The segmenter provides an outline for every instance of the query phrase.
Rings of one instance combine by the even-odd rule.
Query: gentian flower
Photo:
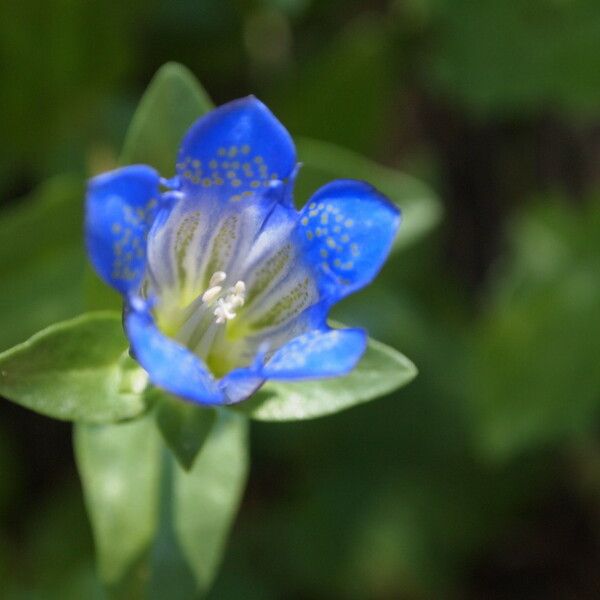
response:
[[[187,132],[179,151],[174,179],[163,179],[151,166],[131,165],[96,177],[89,182],[86,205],[86,239],[89,256],[100,277],[124,296],[124,327],[134,356],[154,384],[182,398],[205,405],[231,404],[248,398],[268,379],[293,381],[337,376],[350,372],[366,349],[367,336],[362,329],[331,329],[326,317],[333,304],[370,282],[379,271],[389,251],[400,220],[399,211],[373,187],[361,181],[337,180],[319,189],[300,212],[293,207],[292,188],[298,169],[293,139],[265,105],[252,96],[231,102],[201,117]]]

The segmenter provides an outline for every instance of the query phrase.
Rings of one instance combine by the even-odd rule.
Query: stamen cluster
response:
[[[216,306],[213,312],[216,324],[223,324],[237,316],[236,309],[244,305],[245,301],[245,297],[246,287],[244,281],[237,281],[234,286],[230,287],[225,296],[221,296],[223,288],[220,284],[226,280],[227,276],[225,272],[221,271],[216,271],[209,280],[209,288],[202,294],[202,302],[210,307],[216,299]]]

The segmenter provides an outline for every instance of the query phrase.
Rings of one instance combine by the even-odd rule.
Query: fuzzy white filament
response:
[[[206,304],[210,304],[218,297],[222,290],[222,286],[213,286],[203,293],[202,298],[202,302]]]
[[[209,281],[209,288],[202,294],[202,303],[209,305],[217,300],[213,315],[216,317],[215,324],[222,324],[236,317],[235,310],[243,305],[245,300],[246,287],[244,281],[239,281],[232,287],[230,287],[225,296],[221,296],[223,287],[219,284],[226,280],[226,273],[222,271],[217,271],[211,277]]]

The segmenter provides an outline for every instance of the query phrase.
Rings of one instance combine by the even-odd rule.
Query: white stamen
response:
[[[211,287],[203,293],[202,298],[202,303],[209,304],[218,297],[222,290],[222,287],[218,285]]]
[[[214,306],[213,314],[215,317],[215,324],[223,324],[237,316],[236,309],[243,306],[245,302],[246,290],[246,286],[244,282],[239,279],[233,286],[228,288],[226,293],[223,293],[223,288],[220,284],[224,282],[227,276],[225,272],[221,271],[217,271],[210,277],[208,289],[200,296],[201,303],[207,306]]]
[[[224,324],[227,320],[231,320],[236,317],[236,313],[232,311],[234,307],[231,304],[227,299],[220,298],[217,303],[217,306],[213,314],[216,318],[216,324]]]
[[[221,271],[216,271],[211,277],[209,281],[209,288],[212,288],[223,282],[226,278],[227,277],[225,272]]]
[[[226,297],[226,300],[233,310],[234,309],[243,306],[244,302],[243,298],[239,296],[230,295]]]

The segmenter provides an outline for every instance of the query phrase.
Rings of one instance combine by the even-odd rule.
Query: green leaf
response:
[[[127,133],[120,162],[124,164],[143,163],[153,167],[166,177],[174,173],[177,151],[184,135],[191,124],[202,115],[212,109],[213,105],[208,95],[194,76],[188,69],[178,63],[168,63],[159,69],[149,85],[137,109]]]
[[[166,597],[178,600],[200,597],[206,593],[213,579],[219,564],[228,532],[238,507],[246,479],[248,463],[247,420],[239,415],[226,409],[220,409],[216,424],[212,429],[191,471],[186,471],[181,468],[171,453],[165,453],[163,461],[164,468],[161,495],[161,512],[160,523],[150,555],[151,577],[148,588],[149,598],[159,600]]]
[[[101,425],[76,424],[74,444],[77,463],[84,490],[85,499],[93,530],[100,576],[105,583],[112,585],[119,583],[125,575],[144,554],[151,543],[156,530],[159,505],[159,490],[161,466],[161,443],[152,414],[124,424]]]
[[[101,578],[121,597],[136,597],[186,599],[207,591],[218,567],[230,527],[238,508],[247,476],[248,462],[247,420],[242,416],[226,409],[220,409],[217,419],[190,472],[183,470],[161,442],[153,415],[122,424],[102,426],[77,424],[75,435],[75,450],[95,539]]]
[[[411,244],[438,224],[442,215],[441,204],[433,192],[424,184],[409,175],[379,165],[353,152],[325,142],[304,138],[297,138],[296,143],[300,160],[303,165],[297,181],[296,198],[304,202],[320,187],[333,179],[343,178],[362,179],[372,184],[392,200],[402,210],[403,220],[393,249],[399,249]]]
[[[100,423],[135,417],[145,409],[142,393],[147,381],[146,376],[139,368],[135,368],[126,353],[128,345],[123,335],[121,320],[119,314],[105,313],[88,313],[74,319],[53,325],[35,335],[27,341],[0,354],[0,394],[25,407],[56,419]]]
[[[175,532],[182,551],[195,577],[198,589],[203,593],[207,591],[214,577],[223,553],[227,536],[241,500],[248,472],[248,423],[244,417],[228,409],[220,409],[218,420],[195,463],[193,469],[188,473],[179,468],[175,470],[173,503]]]
[[[409,383],[418,374],[414,364],[402,354],[380,342],[370,339],[367,351],[355,369],[349,374],[343,377],[302,382],[287,383],[269,382],[252,398],[235,407],[253,419],[263,421],[292,421],[309,419],[329,415],[387,394]]]
[[[152,166],[163,176],[167,177],[174,173],[177,152],[182,139],[189,126],[202,115],[212,109],[213,105],[203,88],[190,71],[181,65],[174,63],[168,63],[157,71],[144,94],[134,115],[126,136],[123,150],[120,159],[121,164],[146,164]],[[102,282],[89,267],[86,279],[86,299],[88,308],[93,310],[108,309],[119,309],[122,304],[121,296]]]
[[[0,351],[26,339],[32,334],[56,321],[76,316],[84,310],[82,287],[85,260],[82,235],[83,187],[80,177],[62,176],[47,181],[28,197],[12,208],[0,211],[0,262],[2,274],[2,286],[0,290]]]
[[[195,459],[207,438],[215,422],[217,416],[214,409],[193,404],[174,397],[161,391],[157,401],[156,415],[157,423],[166,443],[172,451],[182,467],[187,471],[191,469]]]

